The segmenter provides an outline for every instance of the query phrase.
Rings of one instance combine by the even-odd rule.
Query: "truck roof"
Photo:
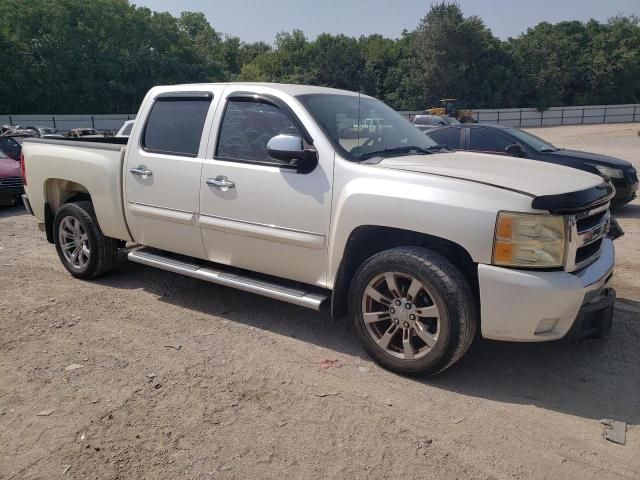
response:
[[[267,88],[280,91],[291,96],[296,96],[306,94],[323,94],[358,95],[357,92],[333,88],[305,85],[262,82],[223,82],[219,83],[201,83],[191,84],[169,85],[156,86],[152,89],[160,93],[165,91],[168,92],[179,90],[193,89],[198,90],[200,89],[205,90],[209,87],[214,86],[245,86],[249,88],[254,87]]]

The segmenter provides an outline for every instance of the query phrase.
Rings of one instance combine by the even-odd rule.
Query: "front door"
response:
[[[216,124],[221,126],[212,136],[210,155],[204,160],[201,190],[199,223],[207,256],[212,261],[312,284],[325,285],[327,241],[329,229],[334,155],[333,150],[299,105],[288,105],[279,96],[264,93],[258,88],[256,92],[240,92],[230,87],[226,91],[216,115]],[[269,156],[266,147],[268,140],[279,134],[297,135],[303,138],[306,146],[317,149],[319,162],[316,168],[308,173],[297,173],[291,166]],[[303,122],[312,129],[313,139]]]
[[[128,149],[127,161],[124,172],[124,181],[127,221],[135,242],[169,251],[206,259],[197,220],[202,162],[208,138],[203,132],[210,132],[216,94],[212,92],[185,92],[165,93],[146,101],[151,103],[145,125],[136,125]]]

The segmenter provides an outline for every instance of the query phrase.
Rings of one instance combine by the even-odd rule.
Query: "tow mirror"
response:
[[[517,143],[513,143],[515,144],[508,145],[505,149],[505,153],[511,156],[521,157],[525,156],[525,152],[523,150],[521,145]]]
[[[297,173],[308,173],[314,170],[318,163],[317,151],[313,149],[305,149],[302,138],[296,135],[290,135],[280,134],[270,139],[267,144],[267,152],[273,159],[284,161],[296,168]]]

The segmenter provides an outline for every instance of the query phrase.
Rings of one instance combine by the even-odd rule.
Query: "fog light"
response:
[[[554,330],[558,322],[559,318],[548,318],[542,320],[539,324],[534,333],[536,335],[541,334],[548,333]]]

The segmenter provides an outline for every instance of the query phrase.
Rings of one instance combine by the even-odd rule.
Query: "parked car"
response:
[[[544,140],[530,133],[517,128],[497,125],[469,124],[462,124],[435,129],[428,132],[428,136],[438,143],[452,150],[465,150],[484,153],[498,154],[531,159],[567,166],[581,170],[600,174],[604,178],[610,179],[616,189],[616,193],[612,203],[616,205],[623,205],[636,198],[638,187],[638,178],[636,170],[631,163],[621,159],[605,155],[559,148]]]
[[[6,137],[4,136],[11,136],[15,137],[19,136],[24,137],[34,137],[39,136],[37,132],[33,130],[21,126],[17,126],[7,130],[0,136]]]
[[[421,115],[416,115],[413,120],[413,124],[420,130],[425,132],[431,130],[440,126],[451,125],[456,125],[461,123],[455,118],[444,115],[431,115],[423,114]]]
[[[32,126],[26,126],[25,129],[34,131],[39,137],[44,138],[63,138],[63,135],[55,128],[50,127]]]
[[[367,352],[384,367],[405,374],[434,374],[447,368],[464,356],[478,329],[486,339],[539,342],[571,336],[601,336],[610,329],[615,293],[608,284],[614,268],[614,246],[607,234],[613,186],[596,175],[548,163],[465,152],[441,152],[435,143],[394,110],[374,98],[347,91],[300,85],[234,83],[154,87],[145,97],[137,119],[145,128],[136,128],[126,147],[116,137],[96,142],[25,139],[23,152],[27,209],[36,216],[66,269],[75,277],[90,280],[115,268],[119,247],[133,241],[139,246],[126,251],[130,261],[319,310],[326,305],[337,320],[348,313]],[[382,129],[373,128],[365,138],[341,138],[341,126],[357,123],[360,118],[379,118]]]
[[[115,136],[119,138],[127,138],[130,136],[135,120],[128,120],[130,121],[126,121],[123,125],[118,131]]]
[[[105,136],[99,132],[95,129],[91,128],[76,128],[66,132],[65,137],[77,138],[79,137],[100,138]]]
[[[14,205],[24,193],[20,164],[19,162],[11,158],[0,148],[0,207]]]

